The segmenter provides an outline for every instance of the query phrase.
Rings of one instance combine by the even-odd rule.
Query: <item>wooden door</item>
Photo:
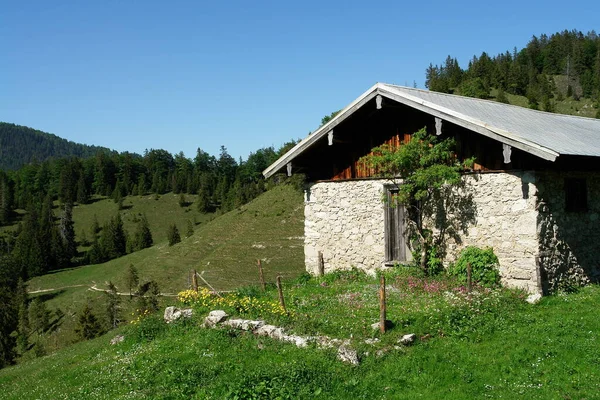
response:
[[[394,195],[399,190],[395,187],[386,187],[385,218],[385,259],[386,263],[402,262],[407,261],[407,248],[406,244],[404,219],[405,207],[394,202]]]

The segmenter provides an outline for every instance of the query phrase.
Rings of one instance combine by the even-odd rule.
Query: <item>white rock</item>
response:
[[[113,345],[123,342],[125,338],[126,337],[122,335],[118,335],[111,339],[110,344]]]
[[[398,342],[399,343],[406,346],[409,345],[410,345],[415,342],[416,338],[416,335],[414,334],[405,334],[407,335],[403,335],[402,338],[399,339]]]
[[[285,335],[282,339],[285,341],[293,343],[298,347],[300,348],[304,348],[308,346],[308,339],[295,335]]]
[[[364,342],[367,344],[372,345],[381,341],[379,340],[381,339],[375,338],[371,339],[366,339]]]
[[[214,310],[209,313],[209,315],[205,318],[204,322],[204,326],[207,327],[213,327],[227,319],[228,315],[225,311],[221,310]]]
[[[260,336],[266,336],[271,337],[272,333],[277,329],[279,329],[277,327],[273,325],[266,324],[264,325],[263,325],[257,329],[256,329],[255,333]]]
[[[526,301],[531,304],[535,304],[539,302],[541,300],[542,296],[541,294],[537,293],[529,295],[526,299]]]
[[[170,306],[165,309],[164,315],[164,319],[166,323],[171,323],[177,320],[182,317],[186,318],[190,318],[193,314],[193,310],[191,309],[179,309],[173,306]]]
[[[343,362],[348,363],[353,365],[357,365],[359,364],[359,360],[358,356],[357,351],[345,346],[340,346],[338,349],[337,357]]]

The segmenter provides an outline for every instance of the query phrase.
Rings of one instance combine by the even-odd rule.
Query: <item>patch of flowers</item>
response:
[[[230,293],[218,296],[204,287],[197,292],[193,290],[186,290],[178,293],[178,299],[182,304],[205,308],[223,308],[233,310],[237,313],[242,314],[260,317],[279,316],[293,316],[293,312],[286,312],[277,301],[253,297],[236,293]]]
[[[131,313],[132,319],[129,323],[133,325],[138,325],[144,319],[150,315],[150,311],[146,309],[142,310],[141,309],[137,309],[136,311]]]

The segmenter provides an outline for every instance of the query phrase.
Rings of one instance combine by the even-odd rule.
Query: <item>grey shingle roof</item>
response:
[[[433,92],[381,83],[377,83],[351,103],[329,122],[312,133],[265,170],[263,174],[268,177],[282,169],[298,155],[306,150],[354,112],[376,96],[381,96],[407,105],[474,131],[548,160],[553,161],[560,155],[570,155],[600,157],[600,120],[538,111],[491,101]]]
[[[385,84],[380,85],[399,94],[406,94],[416,97],[434,105],[440,106],[454,111],[467,117],[478,120],[487,127],[501,130],[564,155],[600,156],[600,120],[587,118],[543,112],[496,102],[433,92]]]

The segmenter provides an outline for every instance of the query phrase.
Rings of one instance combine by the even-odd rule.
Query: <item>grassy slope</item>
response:
[[[257,282],[256,259],[263,259],[266,277],[271,280],[278,274],[288,277],[296,276],[303,270],[302,241],[303,211],[301,194],[286,186],[278,186],[252,202],[204,224],[197,226],[193,236],[184,239],[177,245],[169,247],[164,238],[152,247],[103,264],[80,267],[34,278],[29,283],[29,290],[40,290],[96,282],[101,288],[105,281],[112,280],[121,291],[125,289],[123,278],[127,267],[132,264],[137,268],[141,277],[158,281],[164,292],[176,292],[189,286],[188,277],[190,269],[205,271],[204,278],[217,289],[230,289],[243,284]],[[147,214],[149,220],[159,216]],[[179,229],[184,237],[185,226]],[[165,218],[164,225],[168,224],[169,218]],[[124,220],[130,219],[126,213]]]
[[[97,398],[116,399],[139,398],[223,398],[232,390],[240,392],[244,387],[254,394],[263,393],[267,399],[281,393],[291,398],[386,398],[415,399],[523,398],[534,399],[597,398],[600,388],[600,351],[597,345],[600,320],[595,317],[600,299],[600,286],[591,286],[576,294],[551,297],[534,306],[515,302],[509,310],[499,307],[489,314],[475,315],[474,331],[465,335],[437,334],[431,339],[380,358],[366,357],[359,367],[347,366],[335,360],[335,352],[311,348],[302,349],[246,334],[235,335],[227,331],[207,331],[198,327],[200,317],[190,323],[167,326],[161,322],[121,329],[128,336],[123,344],[111,346],[107,343],[114,334],[76,345],[59,353],[0,371],[0,398],[12,399],[47,398]],[[316,296],[329,303],[326,312],[310,316],[325,323],[339,313],[349,313],[357,307],[356,300],[339,294],[376,291],[374,279],[357,282],[330,281],[326,286],[314,279],[303,285],[288,286],[288,292],[297,289],[304,294],[290,303],[300,310]],[[409,321],[401,325],[404,301],[390,307],[388,316],[398,324],[383,338],[390,342],[414,328]],[[404,292],[390,291],[390,295],[410,301],[430,295],[424,292],[411,292],[407,286],[399,286]],[[154,340],[139,339],[139,332],[155,332]],[[371,320],[377,318],[376,300],[373,305]],[[366,322],[361,318],[347,321],[349,325]],[[337,328],[338,336],[349,337],[342,327]],[[452,316],[451,309],[441,309],[440,314]],[[461,322],[453,321],[445,326],[461,326]]]
[[[90,303],[97,314],[103,314],[105,299],[102,293],[88,290],[94,283],[100,288],[106,288],[105,283],[110,280],[115,284],[120,292],[128,292],[124,280],[125,272],[131,263],[137,268],[142,282],[153,279],[159,283],[162,293],[176,293],[189,287],[189,274],[192,269],[198,270],[213,287],[224,290],[258,282],[256,259],[262,259],[267,281],[273,281],[278,274],[290,279],[304,272],[302,239],[303,221],[302,195],[288,186],[278,186],[248,204],[196,227],[193,237],[185,238],[185,224],[180,224],[182,242],[170,248],[164,238],[152,247],[102,264],[78,267],[34,278],[28,282],[30,291],[65,288],[33,295],[41,296],[50,310],[60,308],[65,314],[60,327],[42,340],[48,353],[67,346],[75,340],[73,330],[76,324],[77,315],[86,303]],[[186,212],[177,205],[178,196],[166,195],[159,200],[133,198],[134,207],[123,212],[123,219],[130,222],[133,213],[145,211],[151,224],[163,231],[161,224],[167,225],[174,220],[183,220],[194,212]],[[95,213],[99,220],[110,217],[117,207],[111,200],[103,200],[90,205],[76,208],[74,217],[79,224],[92,218]],[[122,305],[127,316],[135,304],[125,301]],[[133,201],[128,198],[125,204]]]
[[[558,101],[556,98],[551,100],[555,106],[555,112],[561,114],[573,115],[582,117],[595,118],[596,113],[598,110],[593,106],[594,102],[591,100],[586,98],[582,98],[579,100],[575,100],[571,97]],[[528,99],[524,96],[518,96],[510,94],[506,94],[510,104],[522,107],[528,108]],[[498,91],[492,88],[490,96],[494,99]]]

